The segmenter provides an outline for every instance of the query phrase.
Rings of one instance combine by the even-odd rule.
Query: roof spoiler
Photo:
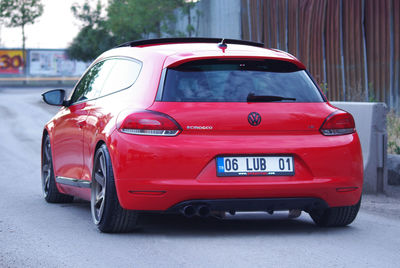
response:
[[[152,39],[140,40],[130,41],[122,44],[116,47],[133,47],[146,46],[162,44],[167,44],[188,43],[213,43],[220,44],[218,43],[231,44],[235,44],[252,46],[259,47],[264,47],[263,43],[233,39],[213,38],[206,38],[197,37],[193,38],[166,38]]]

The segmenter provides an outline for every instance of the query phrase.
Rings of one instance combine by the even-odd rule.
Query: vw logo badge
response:
[[[255,112],[251,112],[248,116],[248,121],[250,125],[255,126],[259,125],[261,122],[261,115],[259,113]]]

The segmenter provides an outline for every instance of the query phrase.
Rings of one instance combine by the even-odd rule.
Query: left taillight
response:
[[[350,134],[355,132],[355,123],[352,115],[346,112],[339,110],[338,110],[327,117],[324,122],[320,129],[320,132],[324,135],[328,136],[332,136]]]
[[[132,113],[126,116],[118,128],[119,131],[124,133],[138,135],[161,136],[176,136],[181,132],[181,128],[177,122],[171,117],[165,114],[159,112],[151,111],[145,110],[147,111],[140,111]]]

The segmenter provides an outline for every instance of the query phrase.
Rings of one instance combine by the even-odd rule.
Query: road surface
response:
[[[181,216],[149,215],[142,218],[141,228],[137,232],[126,234],[105,234],[98,232],[91,221],[89,202],[77,201],[71,204],[48,204],[42,199],[40,176],[40,143],[43,125],[58,109],[41,103],[40,93],[45,91],[37,88],[19,89],[11,89],[1,88],[0,96],[0,267],[188,267],[400,267],[400,203],[394,199],[380,208],[379,198],[366,196],[356,221],[347,228],[317,228],[305,212],[299,219],[288,219],[286,213],[278,213],[272,216],[265,213],[245,213],[229,217],[224,220],[192,218],[188,219]]]

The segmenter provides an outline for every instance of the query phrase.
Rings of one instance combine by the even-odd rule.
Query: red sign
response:
[[[0,74],[23,74],[24,72],[23,51],[21,50],[0,50]]]

